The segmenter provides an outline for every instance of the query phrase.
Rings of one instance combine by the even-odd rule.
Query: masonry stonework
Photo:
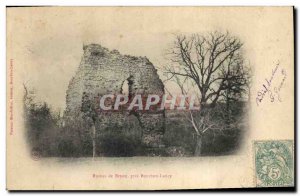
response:
[[[86,96],[92,100],[96,97],[100,97],[106,94],[121,94],[124,83],[128,83],[128,94],[133,96],[137,94],[144,95],[154,94],[159,95],[164,95],[164,86],[157,73],[157,71],[151,62],[145,57],[137,57],[126,55],[122,55],[116,50],[109,51],[108,49],[96,44],[91,44],[83,46],[84,53],[81,60],[79,67],[75,75],[71,80],[68,87],[66,98],[66,110],[65,115],[66,119],[66,123],[71,123],[75,120],[82,119],[83,114],[81,111],[83,97]],[[129,114],[136,116],[143,131],[141,140],[144,145],[148,147],[159,147],[163,146],[162,142],[165,126],[165,114],[164,110],[154,112],[138,111],[131,113],[127,111],[113,111],[97,112],[97,117],[95,125],[97,133],[108,126],[112,126],[116,129],[121,128],[128,118]]]

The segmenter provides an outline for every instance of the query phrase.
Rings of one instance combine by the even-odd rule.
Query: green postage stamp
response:
[[[277,140],[270,141],[254,141],[255,163],[256,187],[271,187],[294,186],[294,159],[293,140]]]

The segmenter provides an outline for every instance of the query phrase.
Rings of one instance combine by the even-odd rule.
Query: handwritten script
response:
[[[280,62],[277,62],[275,66],[273,68],[270,76],[266,78],[265,79],[257,93],[256,98],[256,102],[257,106],[261,105],[265,99],[268,99],[272,103],[276,101],[281,102],[282,102],[282,97],[281,99],[280,93],[282,90],[285,82],[287,78],[287,74],[285,69],[280,67]],[[279,80],[279,84],[278,82]]]

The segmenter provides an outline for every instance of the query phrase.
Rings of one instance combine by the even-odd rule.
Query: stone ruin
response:
[[[164,95],[164,86],[157,73],[157,71],[151,62],[145,57],[137,57],[126,55],[122,55],[116,50],[109,51],[108,49],[96,44],[83,45],[84,52],[79,67],[75,75],[70,82],[66,94],[66,100],[65,123],[73,123],[82,120],[83,113],[81,111],[83,96],[88,96],[91,100],[96,97],[102,96],[105,94],[121,94],[124,83],[128,83],[128,90],[129,95],[133,95],[137,94],[146,95],[153,94],[160,95]],[[155,112],[135,111],[133,115],[137,118],[142,131],[142,136],[141,140],[142,144],[148,147],[163,147],[162,140],[165,128],[165,110]],[[113,125],[114,129],[120,129],[127,120],[130,113],[123,111],[118,112],[110,111],[112,112],[106,111],[104,112],[98,112],[95,126],[97,133],[109,126]]]

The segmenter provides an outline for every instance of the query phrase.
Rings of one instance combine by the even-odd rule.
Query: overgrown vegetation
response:
[[[59,113],[52,110],[50,106],[45,103],[36,103],[33,98],[27,95],[24,100],[25,105],[25,122],[27,129],[27,137],[30,150],[37,152],[43,157],[93,157],[93,151],[92,136],[89,129],[79,122],[68,126],[63,126],[63,118]],[[177,152],[169,154],[168,148],[177,149],[183,151],[181,156],[194,156],[194,152],[197,141],[196,135],[194,134],[192,125],[185,119],[185,113],[173,111],[167,111],[166,120],[166,131],[164,137],[164,142],[167,148],[158,150],[160,152],[148,152],[141,144],[141,128],[134,117],[130,118],[130,123],[126,124],[122,129],[108,128],[97,134],[96,139],[96,143],[97,147],[96,156],[118,157],[159,155],[160,156],[179,156]],[[209,155],[221,155],[233,153],[238,149],[246,124],[243,117],[246,103],[240,102],[235,104],[235,108],[231,108],[234,120],[241,122],[238,126],[227,130],[219,131],[210,130],[203,135],[202,152],[202,156]],[[214,121],[220,122],[220,108],[227,107],[223,104],[219,104],[210,111]],[[195,117],[198,114],[194,113]]]

